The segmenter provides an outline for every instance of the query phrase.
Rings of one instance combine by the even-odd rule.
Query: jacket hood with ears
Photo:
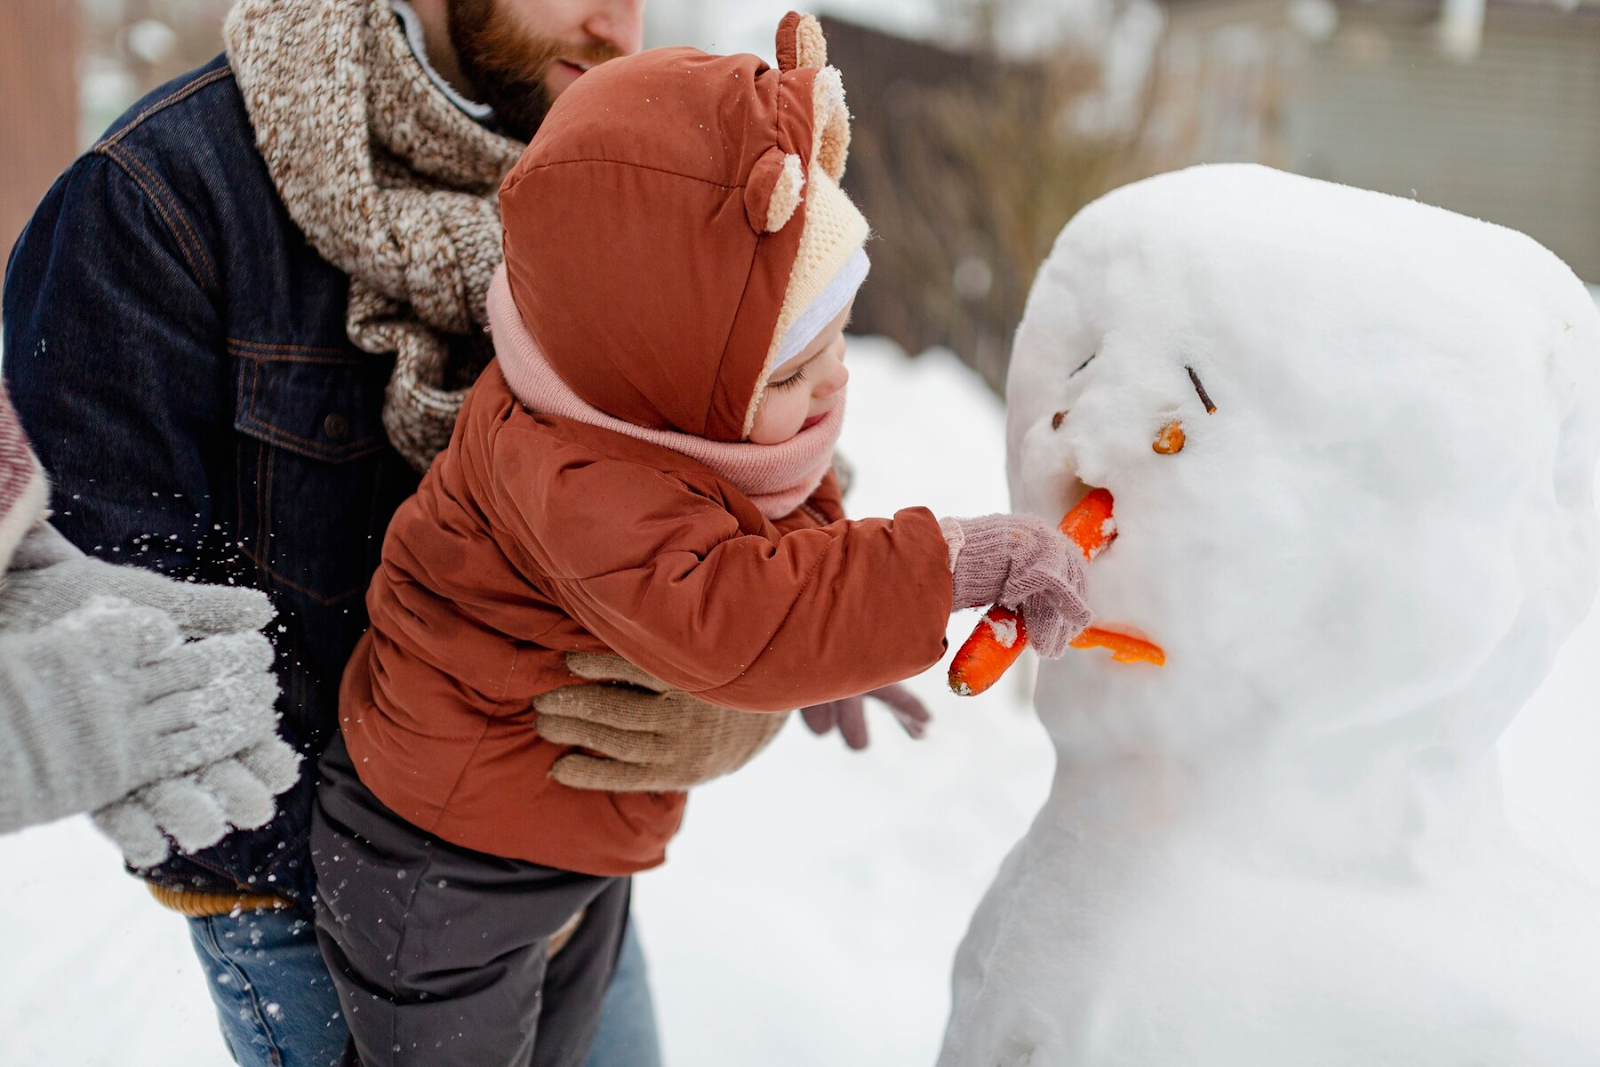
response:
[[[826,67],[816,20],[790,13],[779,27],[777,70],[752,55],[716,56],[685,48],[659,49],[604,63],[560,95],[529,149],[509,174],[500,192],[508,280],[515,306],[545,358],[565,382],[590,405],[635,425],[727,441],[743,439],[766,368],[806,220],[805,189],[814,158],[830,171],[841,170],[849,133],[837,71]]]

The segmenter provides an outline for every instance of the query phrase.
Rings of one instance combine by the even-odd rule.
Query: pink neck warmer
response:
[[[820,422],[784,442],[772,445],[718,442],[676,431],[641,428],[594,408],[573,392],[546,361],[516,310],[503,264],[494,274],[488,293],[489,322],[499,366],[513,394],[532,413],[569,418],[673,450],[708,466],[750,498],[767,518],[775,520],[791,513],[816,490],[829,469],[845,412],[843,400]]]

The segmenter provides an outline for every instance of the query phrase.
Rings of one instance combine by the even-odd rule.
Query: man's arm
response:
[[[5,278],[3,313],[5,374],[16,408],[52,481],[53,524],[84,551],[115,562],[136,564],[178,575],[205,574],[207,558],[221,555],[210,489],[227,460],[226,435],[230,425],[228,367],[214,271],[182,207],[133,162],[93,152],[80,159],[50,190],[12,252]]]

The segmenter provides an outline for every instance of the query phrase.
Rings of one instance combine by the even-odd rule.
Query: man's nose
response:
[[[641,50],[643,35],[643,12],[646,0],[602,0],[595,5],[595,10],[584,23],[585,32],[595,39],[605,41],[615,46],[624,54],[632,54]]]

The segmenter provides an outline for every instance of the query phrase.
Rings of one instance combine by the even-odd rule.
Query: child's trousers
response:
[[[360,1067],[581,1067],[598,1025],[600,1010],[619,954],[628,913],[630,879],[583,875],[467,850],[433,838],[384,807],[358,780],[342,740],[335,739],[322,759],[311,844],[317,871],[317,935],[334,980]],[[552,957],[549,941],[581,911],[583,919]]]

